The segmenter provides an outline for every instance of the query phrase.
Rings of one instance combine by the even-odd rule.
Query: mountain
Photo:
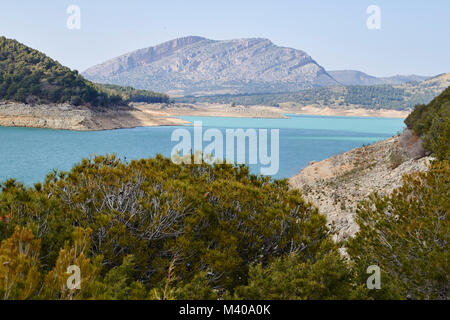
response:
[[[204,38],[191,36],[177,39],[155,46],[131,52],[88,69],[83,74],[86,78],[97,82],[131,86],[142,89],[150,88],[173,94],[185,95],[192,94],[199,95],[225,93],[242,93],[283,92],[338,84],[326,71],[304,51],[276,46],[270,40],[258,38],[217,41]]]
[[[377,77],[371,76],[359,71],[353,70],[340,70],[338,71],[327,71],[331,76],[342,85],[374,85],[382,83]]]
[[[427,79],[428,77],[424,76],[414,75],[399,75],[388,77],[375,77],[359,71],[353,70],[340,70],[336,71],[327,71],[335,80],[344,85],[368,85],[391,84],[398,84],[410,82],[419,82]]]
[[[73,71],[42,53],[24,45],[15,40],[0,37],[0,100],[21,102],[31,104],[55,104],[68,103],[76,106],[80,105],[91,106],[103,106],[126,105],[129,101],[144,102],[168,102],[168,96],[158,93],[114,86],[99,85],[87,80],[76,71]]]
[[[411,82],[420,82],[430,78],[431,77],[426,76],[416,75],[395,75],[395,76],[379,78],[380,79],[386,84],[399,84]]]

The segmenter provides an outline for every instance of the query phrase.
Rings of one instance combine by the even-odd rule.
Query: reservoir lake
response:
[[[176,143],[171,141],[172,132],[179,128],[185,128],[193,132],[192,125],[178,127],[138,127],[140,128],[84,132],[28,128],[0,127],[0,182],[13,178],[28,185],[43,181],[46,175],[53,170],[68,170],[82,159],[96,155],[115,154],[122,159],[128,160],[152,157],[159,153],[169,157]],[[273,178],[288,178],[294,176],[311,161],[321,161],[333,155],[382,140],[386,139],[404,130],[404,119],[358,117],[288,115],[289,119],[236,118],[214,117],[178,117],[191,122],[202,121],[203,133],[209,128],[216,128],[224,132],[227,128],[279,129],[279,172]],[[251,165],[252,172],[259,174],[258,166]],[[203,146],[209,144],[204,141]]]

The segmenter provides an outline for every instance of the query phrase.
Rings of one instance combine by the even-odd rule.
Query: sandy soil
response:
[[[314,106],[306,106],[302,108],[289,108],[283,109],[288,113],[311,115],[338,116],[366,117],[373,117],[396,118],[405,118],[409,115],[410,111],[404,111],[383,109],[375,110],[360,108],[331,108],[327,107],[323,108],[319,108]]]
[[[133,106],[141,110],[147,110],[147,112],[159,112],[167,116],[205,116],[228,117],[241,117],[264,118],[286,118],[285,114],[323,115],[334,116],[371,117],[400,118],[405,118],[409,115],[410,111],[387,110],[388,109],[372,110],[352,107],[348,108],[321,108],[313,106],[299,107],[282,107],[280,108],[268,106],[238,106],[232,107],[228,104],[212,104],[205,103],[201,104],[178,104],[168,105],[158,104],[150,105],[138,104]]]
[[[227,117],[259,118],[288,118],[282,114],[286,110],[267,106],[238,106],[232,107],[228,104],[210,104],[207,103],[203,104],[151,104],[147,105],[143,104],[133,104],[134,107],[144,112],[155,114],[159,114],[166,117],[177,116],[204,116]]]

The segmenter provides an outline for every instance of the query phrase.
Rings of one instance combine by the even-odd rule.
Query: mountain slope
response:
[[[329,74],[337,81],[343,85],[372,85],[381,84],[381,81],[377,78],[356,70],[338,70],[334,71],[328,71]]]
[[[416,75],[398,75],[390,77],[375,77],[359,71],[353,70],[338,70],[334,71],[327,71],[335,80],[344,85],[368,85],[391,84],[400,84],[410,82],[419,82],[427,79],[428,77]]]
[[[108,106],[125,105],[129,102],[143,102],[152,103],[167,102],[170,98],[166,95],[150,91],[135,90],[129,87],[125,88],[116,86],[98,85],[87,80],[76,71],[73,71],[42,53],[26,46],[15,40],[0,37],[0,100],[11,101],[33,104],[55,104],[68,103],[76,106],[80,105],[91,106]]]
[[[402,175],[414,172],[427,170],[431,157],[424,157],[421,140],[407,129],[405,133],[377,143],[340,154],[319,162],[312,162],[297,175],[288,180],[292,187],[302,190],[305,198],[313,203],[318,207],[320,212],[326,216],[330,226],[336,230],[335,239],[340,241],[355,235],[359,228],[355,220],[357,206],[360,201],[366,200],[371,193],[376,192],[382,195],[387,195],[402,184]]]
[[[282,93],[227,95],[221,95],[198,97],[185,97],[176,99],[177,101],[187,103],[202,102],[245,105],[264,105],[300,108],[307,106],[338,108],[342,108],[353,107],[371,109],[384,109],[407,110],[412,109],[415,105],[428,103],[441,93],[444,89],[450,86],[450,73],[431,78],[421,82],[410,82],[396,85],[344,86],[338,86],[307,89],[296,92]]]
[[[173,40],[154,47],[138,50],[124,55],[88,69],[83,74],[90,80],[103,83],[107,82],[122,85],[128,85],[138,88],[145,89],[150,88],[174,94],[244,93],[289,91],[321,86],[337,85],[336,81],[305,52],[289,48],[278,47],[268,40],[259,38],[219,41],[211,40],[200,37],[186,37]]]
[[[59,103],[70,103],[74,105],[82,105],[101,106],[125,104],[119,96],[110,96],[96,88],[94,84],[80,76],[77,71],[73,71],[38,51],[24,45],[15,40],[8,39],[4,37],[0,37],[0,100],[6,100],[36,104]]]
[[[430,78],[426,76],[414,75],[395,75],[395,76],[379,78],[380,79],[386,84],[399,84],[413,82],[420,82],[428,79]]]

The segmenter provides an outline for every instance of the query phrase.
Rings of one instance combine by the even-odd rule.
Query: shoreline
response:
[[[385,118],[406,119],[411,112],[410,110],[406,111],[406,110],[375,109],[353,108],[346,108],[336,109],[327,107],[323,108],[319,108],[311,106],[307,106],[299,110],[297,109],[286,109],[292,114],[313,115],[322,116],[332,116],[355,117],[370,117]]]
[[[421,140],[407,129],[400,135],[365,146],[334,155],[321,161],[312,161],[295,175],[289,179],[290,186],[303,192],[306,200],[313,203],[327,219],[329,226],[336,231],[334,239],[339,241],[347,239],[355,235],[359,229],[355,219],[358,203],[374,192],[383,195],[389,194],[395,189],[401,186],[403,174],[421,171],[426,171],[432,158],[426,154],[421,145]],[[397,158],[392,158],[393,153]]]
[[[60,130],[83,131],[97,131],[144,127],[171,126],[180,126],[189,124],[192,122],[178,118],[185,116],[195,116],[240,118],[285,119],[289,118],[288,114],[299,115],[334,116],[355,117],[406,118],[410,111],[387,110],[383,109],[375,110],[359,108],[320,108],[312,106],[308,106],[301,108],[282,108],[266,106],[235,106],[220,104],[132,104],[128,107],[118,108],[101,108],[97,110],[79,106],[73,106],[69,104],[49,105],[30,105],[13,102],[0,102],[0,126],[9,127],[20,127],[43,128]]]

